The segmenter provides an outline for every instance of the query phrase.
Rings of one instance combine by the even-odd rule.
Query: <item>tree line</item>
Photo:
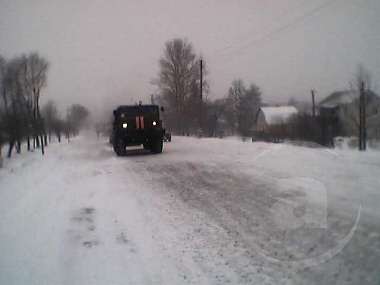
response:
[[[214,100],[208,97],[209,92],[207,62],[195,52],[193,46],[185,39],[178,38],[167,42],[164,47],[163,54],[159,61],[159,77],[152,82],[158,87],[158,93],[152,101],[156,101],[167,109],[163,116],[165,126],[174,133],[180,135],[216,136],[221,137],[225,135],[238,135],[244,138],[252,136],[255,119],[262,104],[261,89],[255,84],[251,84],[247,87],[241,79],[237,79],[232,82],[224,97]],[[295,140],[307,140],[326,145],[331,145],[332,137],[345,134],[350,135],[358,135],[359,139],[365,143],[366,130],[373,125],[378,125],[378,119],[373,120],[374,114],[360,115],[366,111],[377,107],[368,95],[370,92],[369,75],[362,66],[359,66],[354,82],[350,84],[354,98],[353,103],[344,109],[344,114],[338,114],[345,122],[345,130],[331,131],[331,125],[340,125],[331,121],[338,118],[323,114],[315,115],[315,104],[312,108],[313,113],[302,111],[288,122],[274,127],[273,136],[279,140],[287,138]],[[366,86],[365,92],[358,92],[363,81]],[[295,100],[291,99],[287,105],[295,105]],[[367,96],[355,96],[360,93],[367,94]],[[360,101],[366,102],[360,107]],[[366,100],[358,100],[362,97]],[[351,126],[351,130],[347,129]]]
[[[9,144],[7,155],[10,158],[14,149],[19,153],[21,152],[22,142],[26,141],[28,152],[36,148],[40,148],[43,155],[49,139],[52,133],[56,134],[59,140],[63,132],[68,135],[77,133],[81,122],[87,117],[89,113],[83,106],[76,104],[71,106],[66,119],[61,119],[58,113],[56,105],[51,101],[41,107],[41,97],[43,88],[46,87],[49,67],[48,61],[37,53],[30,53],[32,54],[19,56],[8,60],[0,55],[0,155],[4,142]]]
[[[254,114],[256,114],[261,104],[261,91],[257,85],[252,84],[247,88],[241,79],[234,80],[224,98],[215,100],[211,100],[208,96],[209,86],[208,82],[206,78],[208,73],[207,64],[200,55],[197,55],[192,45],[185,39],[176,39],[169,41],[165,44],[164,53],[159,62],[160,69],[158,77],[154,82],[158,87],[159,91],[155,99],[160,104],[167,108],[163,116],[166,127],[177,134],[184,135],[213,136],[233,135],[250,136],[251,128],[250,122],[254,122]]]

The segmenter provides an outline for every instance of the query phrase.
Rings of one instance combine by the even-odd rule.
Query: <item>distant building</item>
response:
[[[357,91],[353,90],[348,90],[344,91],[338,91],[334,92],[321,101],[318,105],[321,121],[322,132],[330,137],[343,136],[358,136],[359,130],[359,95]],[[365,99],[367,139],[380,139],[380,97],[372,91],[366,91]]]
[[[253,133],[253,140],[281,141],[284,137],[288,127],[287,123],[288,123],[290,119],[298,114],[298,112],[296,108],[292,106],[281,106],[277,107],[261,107],[258,112],[256,116],[254,124],[252,129]]]
[[[279,107],[261,107],[258,112],[256,117],[255,122],[253,129],[255,131],[267,131],[269,127],[282,124],[287,123],[289,119],[293,116],[299,114],[296,108],[292,106],[281,106]]]

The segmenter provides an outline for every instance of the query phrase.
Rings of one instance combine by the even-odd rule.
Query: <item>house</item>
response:
[[[360,113],[359,108],[359,95],[357,91],[353,90],[347,90],[345,91],[338,91],[334,92],[321,101],[318,105],[318,107],[321,119],[321,124],[322,132],[331,137],[342,136],[358,136],[360,123],[359,116]],[[369,139],[380,139],[380,97],[372,91],[366,91],[365,96],[366,123],[367,137]]]
[[[252,129],[253,133],[253,140],[279,141],[283,139],[285,135],[287,127],[287,124],[291,118],[298,114],[298,112],[296,108],[292,106],[281,106],[277,107],[261,107],[258,112],[255,119],[254,125]]]

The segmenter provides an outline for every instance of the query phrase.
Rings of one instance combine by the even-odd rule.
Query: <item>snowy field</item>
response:
[[[164,154],[152,155],[140,149],[129,151],[126,157],[116,157],[106,139],[87,133],[68,142],[50,144],[43,158],[39,152],[23,153],[5,161],[0,173],[0,284],[231,284],[380,284],[380,151],[361,153],[355,150],[337,150],[333,152],[325,149],[228,140],[173,137],[172,143],[165,143]],[[300,207],[299,201],[308,201]]]

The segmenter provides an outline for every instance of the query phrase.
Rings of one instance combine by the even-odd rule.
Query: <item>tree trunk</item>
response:
[[[35,140],[36,148],[40,148],[40,142],[38,134],[35,138]]]
[[[14,142],[12,139],[9,143],[9,147],[7,157],[10,158],[12,154],[12,151],[14,146]]]
[[[46,147],[48,144],[48,140],[47,135],[44,135],[44,143]]]
[[[17,141],[17,153],[20,154],[21,152],[21,141],[19,138]]]
[[[59,144],[61,141],[61,133],[59,132],[57,134]]]
[[[27,150],[30,151],[31,150],[30,141],[30,137],[27,137]]]
[[[40,137],[40,141],[42,154],[43,156],[45,152],[44,151],[44,139],[42,135]]]

